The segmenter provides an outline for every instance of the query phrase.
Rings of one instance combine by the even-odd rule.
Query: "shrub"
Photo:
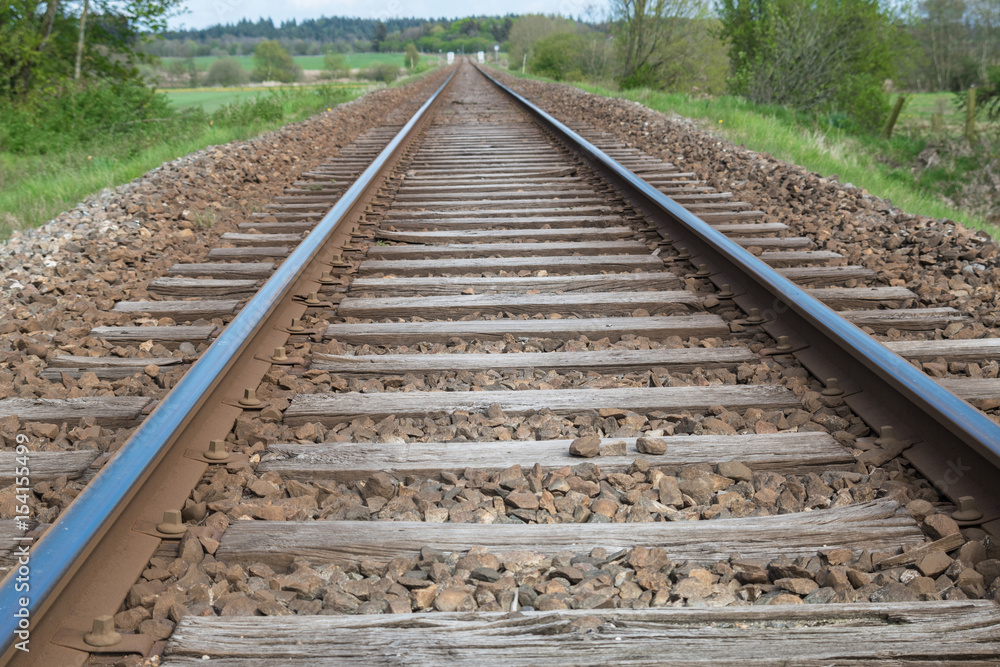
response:
[[[399,67],[388,63],[379,63],[364,71],[362,75],[365,79],[387,83],[391,83],[397,79],[399,75]]]
[[[147,137],[164,133],[164,122],[176,116],[166,97],[135,81],[126,80],[119,82],[100,82],[84,88],[70,88],[55,96],[37,99],[20,105],[8,105],[0,110],[0,116],[5,119],[0,125],[0,149],[19,154],[47,154],[59,152],[71,146],[88,143],[108,134],[126,134],[138,137]]]
[[[326,53],[324,57],[324,71],[327,76],[331,78],[339,78],[348,76],[351,71],[343,54],[332,50]]]
[[[288,83],[299,80],[302,75],[302,68],[295,63],[288,51],[283,48],[279,42],[269,39],[258,44],[254,51],[254,68],[252,76],[255,81],[276,81]]]
[[[573,33],[555,33],[544,38],[535,43],[533,53],[530,57],[530,65],[532,73],[558,80],[575,80],[581,78],[580,64],[585,46],[585,39],[581,35]]]
[[[888,99],[881,82],[894,77],[894,49],[900,48],[901,37],[895,30],[887,7],[874,0],[719,0],[720,33],[729,43],[732,91],[761,104],[786,104],[803,112],[844,110],[859,125],[869,130],[880,129],[889,108]]]
[[[226,86],[236,86],[247,82],[249,78],[247,74],[238,61],[228,58],[222,58],[213,62],[208,71],[207,76],[207,81],[209,85]]]
[[[419,62],[420,56],[416,46],[411,42],[406,45],[405,50],[405,59],[406,65],[410,70],[415,69]]]
[[[276,94],[261,95],[251,99],[223,106],[215,110],[211,116],[212,122],[222,126],[247,126],[260,121],[278,121],[284,118],[284,105],[280,95]]]

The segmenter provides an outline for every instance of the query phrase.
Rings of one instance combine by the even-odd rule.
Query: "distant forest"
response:
[[[261,18],[256,21],[242,20],[237,23],[217,25],[202,29],[166,31],[142,49],[151,55],[163,57],[182,57],[251,55],[258,43],[267,40],[277,40],[294,55],[319,55],[329,51],[400,52],[412,41],[422,52],[455,51],[468,53],[480,50],[492,50],[494,45],[505,43],[516,16],[509,15],[504,17],[478,17],[455,20],[447,19],[394,18],[384,20],[343,17],[322,17],[315,19],[285,21],[277,25],[269,18]]]

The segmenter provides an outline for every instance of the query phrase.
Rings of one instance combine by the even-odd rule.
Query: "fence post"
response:
[[[901,93],[897,99],[883,133],[886,139],[892,138],[891,137],[893,130],[903,107],[905,100],[905,96]]]
[[[939,112],[933,112],[931,119],[931,129],[932,133],[937,134],[941,134],[943,130],[943,124],[944,119],[943,117],[943,113]]]
[[[976,90],[974,86],[969,89],[968,94],[966,112],[966,117],[965,136],[968,142],[972,143],[975,139],[975,126],[976,104]]]

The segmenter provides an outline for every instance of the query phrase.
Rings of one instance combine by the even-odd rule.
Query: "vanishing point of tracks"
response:
[[[34,433],[138,427],[124,448],[96,462],[97,453],[12,450],[0,453],[5,476],[23,461],[33,477],[24,497],[94,476],[52,525],[0,520],[4,659],[11,664],[335,665],[358,662],[422,664],[678,664],[740,662],[748,664],[995,663],[1000,657],[1000,612],[993,601],[1000,578],[1000,430],[987,414],[1000,396],[998,379],[930,378],[914,362],[972,363],[1000,357],[996,339],[948,340],[923,335],[963,320],[949,308],[909,308],[917,296],[903,287],[870,286],[873,276],[724,193],[589,126],[563,126],[465,63],[405,126],[373,130],[289,187],[285,195],[197,264],[178,264],[148,287],[162,300],[118,303],[114,310],[170,323],[96,328],[88,335],[143,350],[141,356],[49,356],[51,377],[118,379],[191,365],[173,391],[158,401],[136,395],[0,401],[0,414]],[[894,327],[913,337],[883,345],[872,336]]]

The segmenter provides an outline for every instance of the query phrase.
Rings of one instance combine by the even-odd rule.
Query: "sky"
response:
[[[202,28],[221,23],[234,23],[244,18],[254,21],[261,17],[270,18],[276,23],[294,18],[298,20],[326,16],[347,16],[367,18],[413,17],[422,18],[456,18],[473,15],[488,16],[531,13],[556,14],[575,17],[586,13],[586,4],[597,4],[592,0],[476,0],[472,2],[465,0],[289,0],[282,2],[270,0],[189,0],[184,3],[187,12],[170,20],[170,28]]]

